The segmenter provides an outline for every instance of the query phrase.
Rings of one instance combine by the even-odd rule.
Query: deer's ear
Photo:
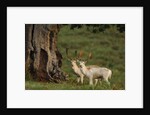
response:
[[[86,59],[85,64],[88,62]]]
[[[81,59],[77,59],[77,62],[80,63]]]
[[[90,51],[89,55],[89,59],[92,59],[92,53]]]

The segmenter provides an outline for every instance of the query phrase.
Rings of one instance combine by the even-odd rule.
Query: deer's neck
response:
[[[83,74],[85,74],[86,76],[88,69],[87,71],[87,67],[84,65],[82,65],[82,70]]]
[[[73,63],[72,66],[73,64],[72,68],[75,70],[79,69],[80,68],[76,65],[78,64]]]

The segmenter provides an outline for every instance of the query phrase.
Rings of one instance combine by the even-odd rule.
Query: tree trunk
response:
[[[62,60],[62,56],[58,50],[56,45],[57,43],[57,35],[59,31],[60,25],[48,24],[26,24],[25,27],[25,65],[26,71],[27,71],[32,75],[34,79],[36,79],[44,81],[53,81],[64,80],[65,78],[62,71],[61,70]]]

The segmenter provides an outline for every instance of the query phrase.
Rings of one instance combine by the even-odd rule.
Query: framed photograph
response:
[[[6,108],[10,109],[13,108],[42,108],[40,109],[69,108],[103,109],[105,108],[110,109],[114,108],[117,109],[130,108],[143,109],[144,105],[143,90],[144,89],[143,62],[143,6],[131,7],[114,7],[103,6],[69,7],[48,6],[46,7],[13,7],[7,6],[6,8],[7,22],[7,81],[6,78],[7,88],[6,87],[7,95],[7,104]]]

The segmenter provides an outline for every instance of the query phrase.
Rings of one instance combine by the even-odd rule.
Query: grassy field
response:
[[[125,37],[124,33],[119,33],[116,29],[115,27],[110,28],[108,29],[104,32],[93,33],[89,31],[84,27],[79,29],[75,28],[74,30],[70,30],[69,26],[63,26],[60,31],[58,35],[58,42],[57,46],[63,57],[62,63],[63,61],[62,70],[65,72],[69,74],[68,81],[63,82],[59,84],[53,83],[44,83],[28,80],[26,82],[25,88],[28,89],[38,90],[43,89],[47,89],[56,90],[54,89],[61,90],[61,89],[68,90],[93,90],[91,89],[100,90],[124,90],[125,88]],[[67,60],[65,52],[66,47],[70,48],[69,54],[73,57],[74,55],[74,51],[77,50],[79,51],[82,50],[84,51],[84,58],[87,58],[88,53],[92,51],[92,59],[90,60],[89,61],[87,65],[98,65],[102,67],[106,67],[112,70],[113,74],[112,73],[112,78],[110,81],[111,85],[109,87],[104,81],[100,84],[99,82],[96,87],[90,87],[87,79],[84,80],[84,84],[82,85],[77,83],[76,81],[77,77],[76,76],[71,68],[71,63]]]

